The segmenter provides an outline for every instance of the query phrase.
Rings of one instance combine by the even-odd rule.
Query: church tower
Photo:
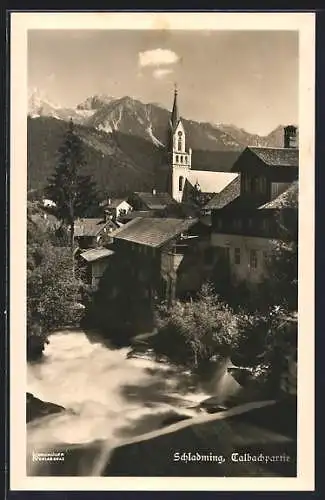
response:
[[[172,198],[179,202],[183,201],[185,185],[191,168],[191,158],[192,152],[191,147],[186,151],[186,133],[179,114],[177,98],[178,94],[177,89],[175,86],[174,97],[174,101],[169,126],[169,140],[168,151],[170,174],[170,186],[169,188]]]

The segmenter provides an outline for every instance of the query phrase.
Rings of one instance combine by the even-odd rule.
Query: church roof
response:
[[[200,187],[201,193],[218,193],[222,191],[231,181],[238,176],[238,174],[226,172],[203,171],[199,170],[190,170],[188,178],[189,181],[194,187],[198,181]]]
[[[171,123],[173,130],[177,125],[178,123],[180,118],[179,115],[177,99],[177,89],[175,89],[174,95],[174,99],[172,112],[171,117]]]

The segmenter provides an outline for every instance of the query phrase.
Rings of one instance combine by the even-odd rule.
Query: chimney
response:
[[[105,222],[109,222],[109,221],[114,219],[113,215],[112,214],[109,210],[105,210],[104,213]]]
[[[152,194],[155,195],[156,195],[156,189],[152,189]]]
[[[287,125],[289,126],[284,127],[284,148],[297,148],[298,146],[297,133],[297,127],[292,125]]]

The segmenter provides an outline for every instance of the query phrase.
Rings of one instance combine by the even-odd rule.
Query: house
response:
[[[135,192],[128,198],[128,203],[132,206],[134,210],[139,211],[148,211],[158,212],[164,209],[169,205],[175,203],[169,193],[165,192],[157,192],[154,188],[151,192]]]
[[[149,299],[156,297],[170,300],[177,296],[183,296],[189,293],[194,293],[199,290],[209,274],[212,265],[210,247],[210,229],[197,219],[166,218],[162,217],[156,218],[145,217],[134,219],[112,234],[113,240],[112,248],[121,259],[130,263],[130,274],[141,283],[144,292]]]
[[[151,217],[153,216],[153,212],[149,210],[142,210],[144,211],[138,210],[133,210],[124,215],[121,215],[118,222],[121,223],[126,223],[136,218],[141,217]]]
[[[216,250],[220,263],[220,271],[227,262],[232,279],[237,282],[258,283],[263,280],[266,272],[266,264],[270,248],[270,241],[276,239],[297,238],[298,180],[299,151],[295,144],[296,130],[294,126],[285,127],[284,138],[284,145],[291,147],[275,148],[262,148],[250,147],[246,148],[235,163],[233,169],[238,175],[226,188],[210,200],[204,208],[211,211],[212,230],[211,235],[211,244]],[[281,228],[281,220],[289,224],[293,231],[289,237]],[[289,141],[290,134],[294,136]]]
[[[99,247],[87,250],[81,253],[78,258],[79,262],[80,269],[83,270],[85,282],[90,285],[95,289],[97,288],[98,284],[104,273],[109,264],[109,260],[114,253],[112,250],[104,247]]]
[[[82,218],[75,221],[74,233],[75,239],[80,249],[86,249],[99,246],[108,244],[111,242],[110,233],[117,229],[118,225],[113,221],[109,219],[105,218]]]
[[[106,215],[114,221],[123,216],[127,215],[133,209],[131,205],[127,202],[127,199],[119,198],[108,198],[100,204],[104,210]]]
[[[43,199],[42,201],[43,207],[48,208],[54,208],[56,207],[56,203],[52,200],[48,199]]]

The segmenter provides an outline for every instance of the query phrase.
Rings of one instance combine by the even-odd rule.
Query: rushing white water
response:
[[[55,445],[88,443],[103,439],[107,440],[108,446],[115,447],[121,440],[148,432],[161,427],[163,421],[172,411],[191,416],[196,412],[189,407],[196,405],[209,395],[191,387],[191,377],[159,362],[136,358],[126,358],[130,348],[114,349],[98,341],[90,341],[83,331],[56,332],[49,338],[50,342],[45,349],[43,361],[28,366],[28,391],[41,400],[63,405],[69,411],[40,418],[28,424],[28,446],[35,451],[50,448]]]

